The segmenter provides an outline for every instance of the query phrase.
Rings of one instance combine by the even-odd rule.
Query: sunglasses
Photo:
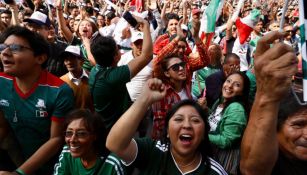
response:
[[[64,135],[66,138],[70,138],[74,135],[75,137],[79,139],[83,139],[89,136],[90,134],[89,132],[85,131],[79,131],[75,132],[71,131],[66,131],[65,130]]]
[[[182,67],[184,69],[186,65],[186,62],[179,62],[181,63],[177,63],[173,65],[166,69],[169,70],[171,69],[176,72],[179,71],[180,67]]]
[[[24,49],[32,50],[32,48],[24,46],[17,44],[9,44],[11,45],[4,44],[0,44],[0,52],[1,52],[7,48],[9,48],[11,52],[15,53],[18,52],[22,51]]]

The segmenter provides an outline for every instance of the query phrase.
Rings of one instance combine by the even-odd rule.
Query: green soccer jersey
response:
[[[95,106],[95,111],[102,115],[104,121],[106,126],[107,130],[110,130],[113,125],[119,118],[129,107],[131,99],[128,92],[126,87],[126,83],[130,81],[130,72],[128,66],[126,65],[118,67],[112,67],[104,68],[98,65],[96,65],[91,71],[89,81],[90,90],[93,96],[94,108]]]
[[[137,138],[136,141],[138,149],[137,157],[131,164],[126,166],[132,166],[136,167],[140,169],[140,174],[145,175],[180,175],[184,174],[180,169],[179,169],[170,152],[167,145],[163,144],[159,141],[154,141],[150,138]],[[194,170],[187,173],[184,175],[205,175],[203,174],[212,175],[225,175],[227,174],[222,167],[222,166],[215,161],[209,157],[210,164],[210,168],[209,170],[203,161]]]
[[[101,157],[97,158],[97,160],[94,166],[88,169],[84,168],[80,159],[81,158],[74,158],[72,157],[68,146],[64,146],[64,147],[61,154],[59,158],[59,162],[55,165],[54,174],[55,175],[125,175],[126,173],[125,166],[123,166],[121,162],[114,154],[110,154],[109,156],[105,158]]]
[[[1,86],[0,91],[0,108],[4,113],[5,117],[12,129],[20,145],[25,158],[27,159],[43,145],[50,137],[50,131],[51,121],[63,122],[64,116],[73,106],[73,93],[70,87],[58,78],[44,70],[40,76],[39,80],[29,92],[25,94],[20,90],[16,84],[15,78],[0,72],[0,82]]]

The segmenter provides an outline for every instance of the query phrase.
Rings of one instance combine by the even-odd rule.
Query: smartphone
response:
[[[125,11],[127,12],[124,12],[123,17],[131,26],[135,28],[137,26],[138,22],[136,20],[129,11]]]

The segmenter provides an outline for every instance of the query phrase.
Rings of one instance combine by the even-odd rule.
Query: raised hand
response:
[[[143,91],[141,95],[140,94],[140,98],[144,98],[147,99],[149,103],[153,103],[160,100],[165,97],[166,93],[166,89],[165,86],[160,79],[154,78],[153,79],[149,79],[146,83],[143,88]]]
[[[282,98],[285,93],[287,93],[291,85],[292,77],[297,71],[297,63],[298,61],[293,49],[293,48],[281,42],[275,42],[279,39],[283,38],[284,34],[277,31],[269,33],[261,38],[258,42],[255,54],[254,65],[257,84],[257,92],[266,97],[266,100],[273,101],[278,101]],[[274,46],[270,47],[271,43]]]
[[[194,39],[197,38],[199,38],[200,24],[200,20],[198,18],[194,18],[193,16],[192,23],[192,27],[191,32]]]
[[[181,24],[183,23],[183,20],[181,19],[176,27],[177,32],[177,36],[179,36],[181,38],[185,38],[184,34],[181,28]]]

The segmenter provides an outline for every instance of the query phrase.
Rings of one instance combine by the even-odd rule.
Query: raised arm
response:
[[[193,18],[192,23],[192,35],[195,42],[198,53],[198,56],[194,57],[189,56],[188,63],[191,67],[191,70],[194,71],[206,66],[210,63],[210,59],[207,53],[207,49],[206,47],[199,37],[200,23],[199,19],[195,18]]]
[[[10,11],[12,12],[12,16],[11,25],[19,25],[18,14],[18,5],[14,2],[13,4],[9,4]]]
[[[161,99],[166,95],[166,89],[163,84],[161,80],[157,79],[151,79],[144,85],[142,94],[139,97],[133,104],[120,118],[113,126],[108,135],[106,143],[106,147],[117,155],[123,160],[127,163],[132,162],[136,156],[137,152],[137,146],[133,140],[133,137],[137,129],[139,124],[143,118],[148,108],[152,103]]]
[[[142,50],[141,55],[131,60],[128,64],[128,66],[130,71],[130,75],[131,79],[133,77],[140,71],[152,60],[153,54],[153,48],[150,31],[149,23],[145,20],[139,17],[134,16],[138,23],[143,24],[143,39]]]
[[[189,3],[185,0],[183,2],[183,24],[187,25],[188,21],[188,16],[190,15],[187,14],[187,10],[189,7]]]
[[[240,169],[242,174],[269,175],[273,168],[277,159],[278,153],[277,128],[277,116],[279,107],[279,103],[281,99],[289,90],[291,84],[292,76],[297,72],[297,62],[295,54],[292,48],[289,46],[280,42],[274,44],[270,49],[270,44],[274,43],[274,41],[283,37],[283,34],[276,31],[263,36],[258,42],[255,55],[255,72],[257,84],[257,90],[254,103],[252,107],[248,124],[244,134],[241,146],[241,154]]]
[[[65,38],[69,43],[71,43],[73,39],[73,34],[70,30],[68,26],[66,24],[63,14],[63,9],[61,4],[61,0],[57,0],[56,7],[57,20],[58,20],[59,27],[62,31]]]
[[[162,9],[161,14],[161,18],[164,26],[166,26],[167,22],[166,14],[166,10],[167,6],[171,3],[170,2],[169,0],[164,0]]]

